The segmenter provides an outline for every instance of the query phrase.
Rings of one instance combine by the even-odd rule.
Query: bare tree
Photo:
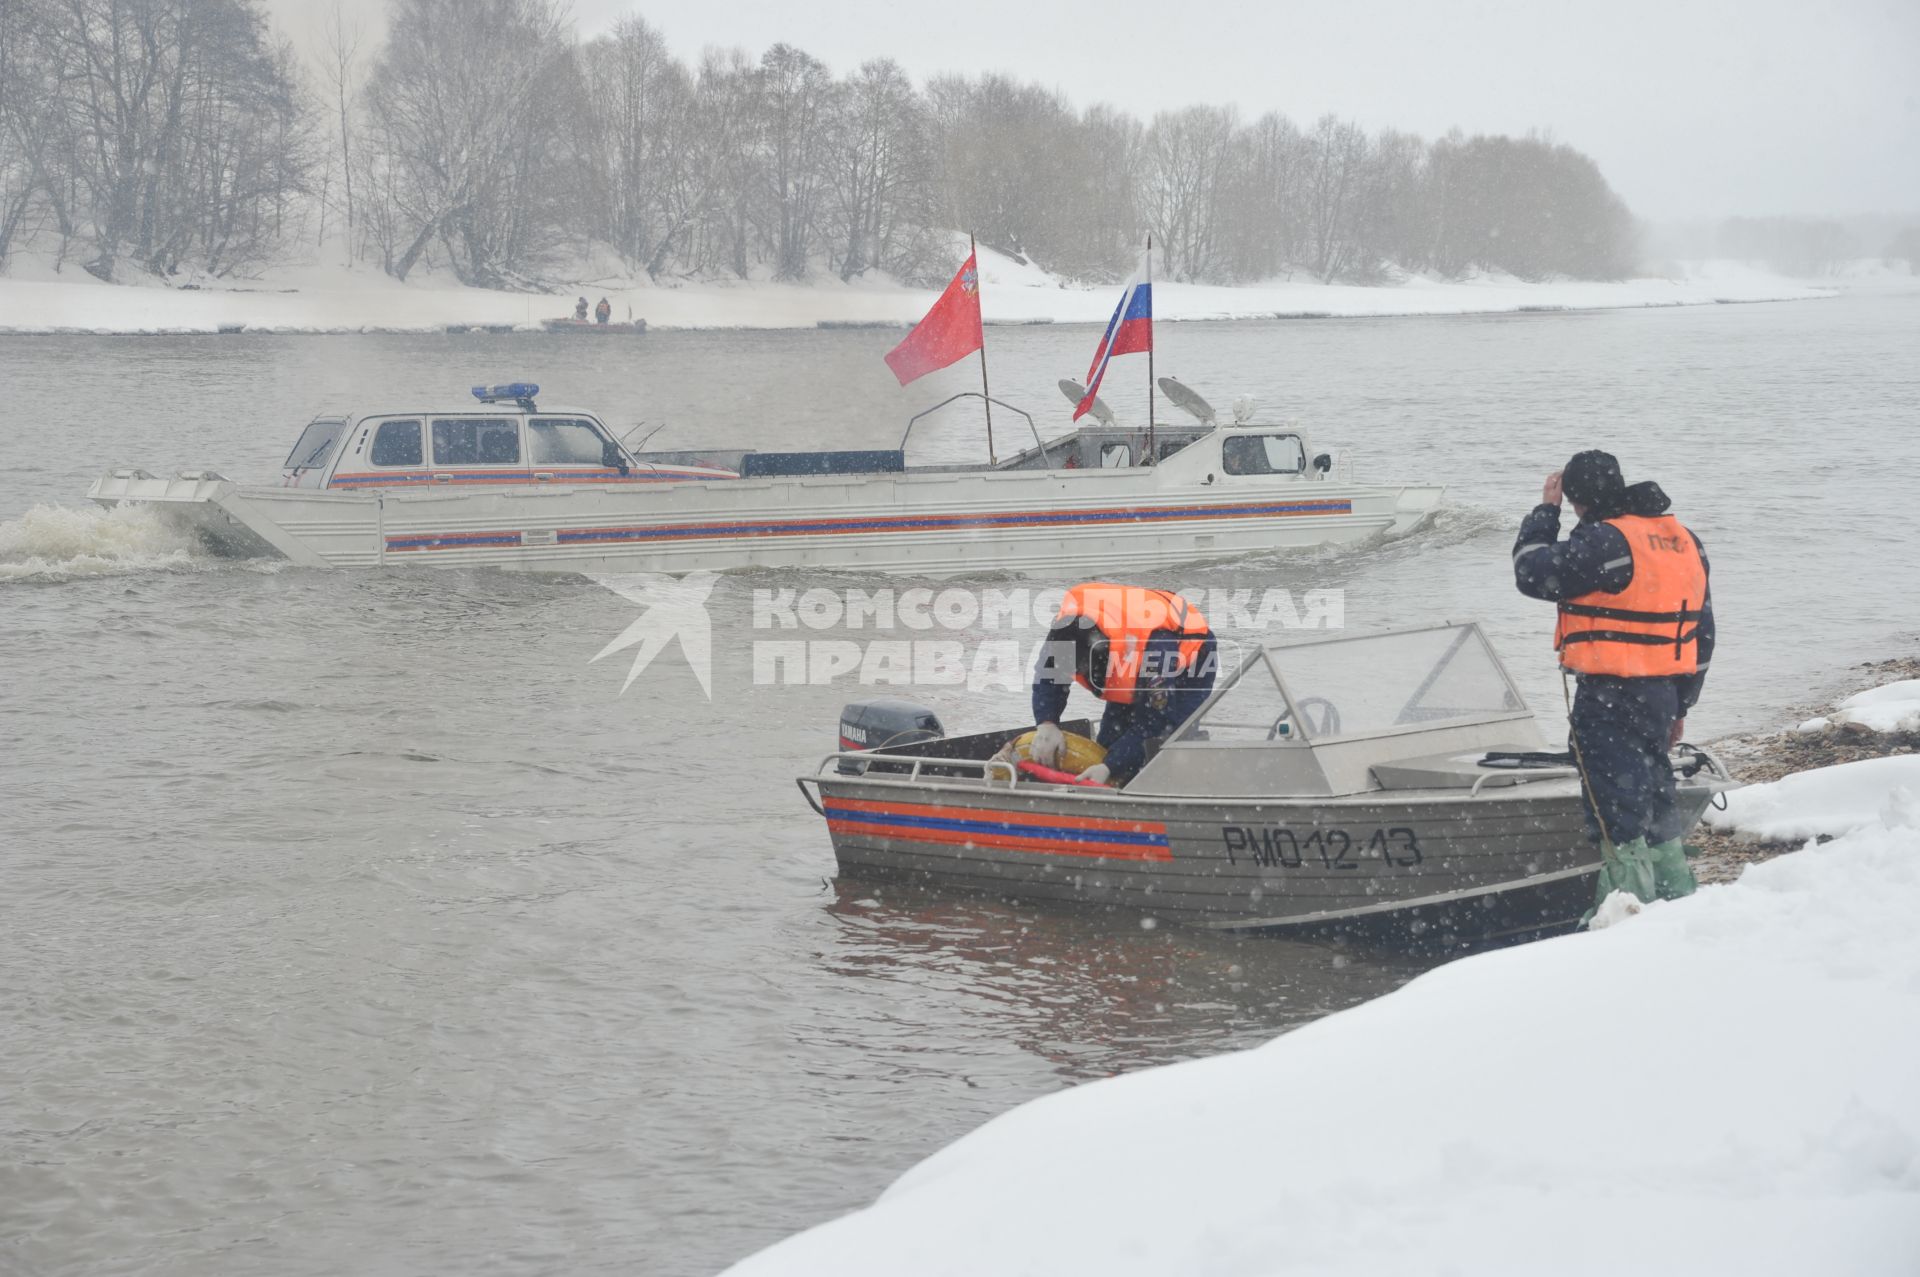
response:
[[[693,85],[684,67],[672,58],[660,33],[637,17],[619,21],[611,32],[585,47],[581,61],[587,96],[583,125],[589,134],[584,197],[590,211],[583,230],[608,242],[629,262],[640,264],[656,277],[677,245],[684,223],[674,216],[667,188],[683,163],[687,139],[683,135]]]
[[[1732,218],[1722,225],[1717,237],[1722,255],[1762,262],[1776,270],[1792,275],[1813,276],[1829,273],[1837,262],[1858,253],[1858,246],[1842,224],[1826,219],[1778,217],[1770,218]]]
[[[1078,216],[1078,196],[1088,188],[1084,175],[1088,157],[1080,147],[1081,122],[1060,94],[991,74],[976,80],[941,76],[927,86],[937,163],[936,176],[945,221],[951,226],[975,230],[983,241],[1005,252],[1065,264],[1082,255],[1084,239]]]
[[[1920,224],[1905,226],[1889,241],[1883,255],[1889,263],[1904,260],[1911,275],[1920,275]]]
[[[1114,108],[1097,104],[1084,114],[1076,131],[1077,187],[1071,194],[1079,228],[1076,253],[1054,263],[1072,274],[1098,274],[1130,269],[1142,245],[1143,225],[1137,176],[1141,166],[1145,130],[1138,120]]]
[[[839,275],[844,281],[874,266],[907,277],[917,276],[928,266],[931,249],[924,232],[932,211],[929,195],[929,132],[925,109],[903,70],[889,59],[865,62],[839,95],[831,176],[833,190]]]
[[[21,154],[12,170],[31,173],[32,199],[44,200],[63,236],[84,235],[94,253],[85,268],[104,279],[114,279],[120,260],[129,259],[145,270],[170,275],[190,263],[219,275],[257,265],[270,256],[303,206],[311,163],[310,116],[287,50],[270,39],[264,18],[252,0],[10,0],[0,10],[11,67],[0,92],[8,101],[6,126]]]
[[[373,127],[368,138],[384,149],[379,157],[405,245],[385,265],[403,280],[437,242],[460,280],[492,287],[522,279],[555,244],[570,183],[567,126],[580,101],[580,88],[572,57],[573,46],[558,0],[396,0],[387,41],[368,78],[364,98]]]
[[[1271,112],[1235,134],[1221,216],[1221,259],[1226,276],[1243,280],[1269,279],[1291,271],[1300,260],[1304,238],[1304,186],[1309,150],[1307,140],[1287,118]]]
[[[686,143],[689,149],[688,190],[697,193],[697,237],[690,246],[693,263],[700,268],[723,270],[743,280],[750,276],[754,260],[752,250],[757,208],[765,162],[761,73],[742,49],[707,50],[697,79]]]
[[[0,5],[0,268],[5,266],[15,240],[25,229],[34,204],[57,179],[49,170],[49,125],[58,125],[58,116],[48,120],[45,106],[57,97],[57,75],[46,45],[46,29],[37,6],[21,0]]]
[[[1355,249],[1348,276],[1363,281],[1377,281],[1390,261],[1413,271],[1424,269],[1428,256],[1428,216],[1422,200],[1427,147],[1419,137],[1385,129],[1369,144],[1362,167],[1354,231]]]
[[[728,144],[727,134],[735,119],[731,113],[717,110],[711,95],[716,90],[712,80],[697,81],[689,74],[675,82],[675,90],[661,97],[660,129],[663,140],[645,177],[655,194],[650,206],[657,210],[658,223],[646,269],[653,279],[675,266],[696,270],[709,262],[707,235],[714,210],[735,168],[721,163],[711,147]]]
[[[1169,278],[1189,281],[1208,277],[1216,267],[1220,244],[1220,222],[1237,122],[1232,108],[1193,107],[1157,115],[1145,134],[1142,169],[1143,214],[1161,249]]]
[[[764,182],[771,255],[776,279],[795,280],[806,277],[814,241],[820,195],[826,183],[828,122],[835,95],[831,74],[823,63],[793,46],[777,43],[761,57],[758,102],[764,116],[762,128],[766,157],[761,176]]]
[[[349,264],[356,256],[356,214],[354,198],[354,170],[353,141],[355,130],[349,111],[355,95],[363,35],[359,24],[348,22],[341,0],[334,0],[320,28],[319,66],[322,82],[330,92],[335,116],[341,180],[343,188],[342,208],[345,229],[344,238]],[[325,220],[323,215],[320,239],[324,241]]]
[[[1479,136],[1465,139],[1455,132],[1428,150],[1420,202],[1427,228],[1431,267],[1453,277],[1473,268],[1500,270],[1531,281],[1557,275],[1587,278],[1617,278],[1631,269],[1636,253],[1636,235],[1631,216],[1590,159],[1574,149],[1539,137]]]
[[[1367,140],[1363,130],[1328,113],[1317,122],[1310,138],[1309,160],[1304,185],[1308,266],[1321,281],[1330,282],[1344,274],[1355,261],[1362,175],[1367,152]]]

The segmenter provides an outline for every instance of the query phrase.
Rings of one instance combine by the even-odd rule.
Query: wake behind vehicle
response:
[[[986,571],[1154,567],[1267,550],[1405,534],[1434,512],[1442,487],[1357,484],[1295,426],[1211,423],[1146,431],[1112,424],[1085,427],[1020,452],[982,464],[908,465],[905,453],[913,422],[896,449],[779,451],[733,448],[633,452],[591,412],[538,406],[533,383],[474,388],[475,404],[464,408],[392,410],[317,418],[303,431],[276,485],[238,483],[212,470],[161,478],[135,468],[118,468],[94,483],[88,496],[102,505],[149,504],[227,553],[283,557],[306,566],[362,567],[407,564],[556,571],[677,573],[770,566],[853,568],[944,576]]]
[[[893,733],[869,721],[869,738],[900,734],[897,744],[834,753],[798,784],[827,827],[843,874],[891,876],[1005,896],[1129,909],[1221,930],[1350,930],[1390,936],[1484,938],[1568,928],[1592,902],[1600,854],[1585,838],[1577,768],[1547,752],[1537,724],[1477,625],[1465,624],[1333,638],[1256,650],[1122,789],[1032,783],[995,754],[1026,728],[930,740],[936,726],[892,711]],[[1690,830],[1714,794],[1734,783],[1708,752],[1684,745],[1674,757],[1679,790],[1675,818]]]

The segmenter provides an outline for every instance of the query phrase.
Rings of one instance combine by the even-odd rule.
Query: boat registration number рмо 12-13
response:
[[[1298,831],[1285,827],[1222,826],[1221,842],[1231,865],[1243,860],[1260,867],[1290,869],[1313,867],[1335,870],[1357,870],[1363,860],[1376,856],[1390,868],[1410,868],[1422,864],[1423,856],[1415,831],[1408,827],[1379,827],[1351,831],[1335,828]]]

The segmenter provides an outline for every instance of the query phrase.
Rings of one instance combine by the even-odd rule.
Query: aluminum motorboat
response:
[[[125,466],[94,482],[88,496],[102,505],[145,504],[192,528],[221,553],[285,558],[306,566],[435,565],[557,571],[678,573],[758,567],[850,568],[944,576],[988,571],[1142,569],[1261,551],[1402,535],[1432,515],[1444,490],[1438,486],[1363,485],[1294,425],[1197,423],[1148,431],[1107,421],[1046,441],[1027,416],[1033,446],[974,465],[908,465],[910,423],[897,448],[846,451],[630,450],[593,412],[540,405],[532,382],[474,388],[476,403],[460,407],[319,416],[302,431],[276,485],[239,483],[209,469],[163,477]]]
[[[1477,938],[1565,929],[1592,903],[1601,854],[1585,835],[1577,764],[1547,751],[1539,726],[1477,624],[1453,624],[1257,648],[1120,788],[1035,783],[997,754],[1026,727],[948,738],[930,717],[911,719],[892,744],[836,751],[798,783],[825,820],[842,874],[892,876],[1012,897],[1128,909],[1206,927],[1233,930],[1327,930]],[[1673,754],[1678,796],[1667,838],[1691,828],[1717,793],[1734,785],[1725,767],[1707,750],[1683,744]],[[869,726],[847,744],[882,737]]]

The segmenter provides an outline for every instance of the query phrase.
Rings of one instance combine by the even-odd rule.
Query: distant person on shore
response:
[[[595,321],[600,325],[608,325],[611,314],[611,307],[608,299],[602,296],[594,310]]]
[[[576,321],[585,322],[589,315],[589,303],[585,297],[581,296],[577,300],[574,310],[574,317]]]
[[[1589,837],[1601,845],[1603,861],[1595,907],[1613,890],[1627,890],[1644,901],[1688,895],[1695,889],[1674,811],[1675,785],[1668,754],[1681,738],[1686,715],[1700,695],[1715,642],[1706,557],[1698,538],[1669,513],[1670,501],[1655,482],[1625,485],[1617,459],[1604,451],[1583,451],[1546,479],[1542,502],[1524,519],[1512,556],[1516,582],[1521,594],[1560,605],[1554,641],[1563,669],[1578,676],[1570,713],[1571,745],[1582,778]],[[1559,540],[1562,497],[1572,502],[1580,521],[1564,541]]]

